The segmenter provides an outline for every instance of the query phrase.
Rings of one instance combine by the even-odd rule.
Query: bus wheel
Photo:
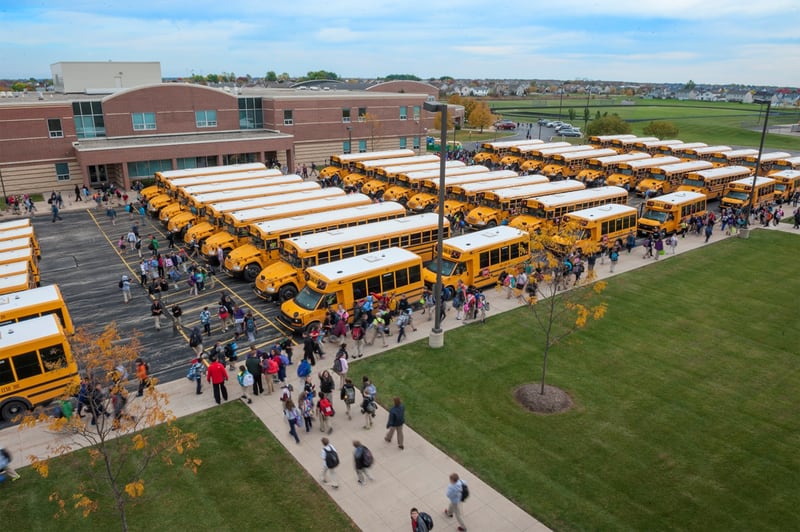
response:
[[[310,334],[314,329],[318,329],[320,326],[320,322],[316,321],[309,323],[305,330],[305,334]]]
[[[245,267],[244,272],[244,277],[247,282],[255,282],[256,279],[261,270],[258,264],[250,264]]]
[[[292,285],[288,285],[281,288],[279,292],[279,296],[281,301],[286,301],[294,298],[297,294],[297,289]]]
[[[492,220],[487,223],[487,228],[493,228],[497,226],[497,224],[495,220]]]
[[[24,402],[15,400],[11,400],[3,405],[2,410],[0,413],[0,418],[1,418],[7,421],[13,421],[15,417],[24,413],[28,408]]]

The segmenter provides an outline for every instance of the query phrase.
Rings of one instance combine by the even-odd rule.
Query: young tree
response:
[[[274,82],[278,79],[277,75],[275,71],[268,71],[265,76],[265,80],[269,82]]]
[[[679,131],[678,127],[674,123],[667,121],[652,121],[642,130],[645,135],[658,137],[660,139],[672,138],[678,135]]]
[[[575,121],[577,115],[575,109],[571,107],[569,108],[568,109],[568,115],[570,122]]]
[[[606,288],[605,282],[595,280],[593,272],[586,272],[585,282],[591,286],[576,287],[575,276],[566,263],[580,251],[584,257],[597,252],[599,248],[597,244],[579,240],[583,231],[576,222],[564,222],[559,225],[553,224],[544,224],[538,234],[534,234],[531,241],[532,256],[537,258],[536,280],[529,281],[534,283],[535,287],[529,298],[530,307],[534,316],[534,322],[544,334],[540,394],[544,395],[548,358],[551,348],[578,330],[585,327],[589,320],[599,320],[606,314],[607,303],[595,301]]]
[[[495,118],[486,102],[482,101],[476,103],[468,118],[471,127],[479,127],[482,134],[484,127],[489,127],[493,122]]]
[[[630,124],[621,119],[618,115],[614,114],[594,119],[588,124],[586,134],[593,135],[627,134],[631,132],[631,128]]]
[[[381,124],[378,116],[372,113],[368,112],[364,116],[364,120],[367,124],[369,128],[370,132],[370,150],[375,152],[375,144],[374,146],[375,137],[380,135],[381,129]]]
[[[85,517],[99,509],[101,497],[110,497],[123,531],[128,530],[127,508],[144,494],[148,466],[157,459],[170,466],[178,455],[184,458],[183,466],[196,473],[200,460],[191,456],[191,451],[198,447],[198,434],[183,432],[173,424],[175,417],[167,407],[169,396],[155,388],[156,380],[151,377],[143,395],[132,402],[128,398],[128,371],[133,372],[133,363],[140,356],[138,337],[124,340],[119,336],[115,322],[111,322],[99,335],[92,334],[84,329],[77,331],[72,343],[76,362],[93,390],[97,385],[104,393],[89,394],[89,412],[95,424],[89,423],[77,415],[49,417],[43,412],[37,416],[31,413],[23,419],[21,429],[43,424],[51,431],[65,435],[47,448],[47,456],[29,456],[32,466],[42,477],[47,477],[53,457],[64,457],[59,465],[73,468],[86,476],[75,493],[52,492],[49,499],[58,505],[57,516],[65,514],[69,503]],[[66,403],[74,400],[66,395],[60,403],[62,413],[71,412]],[[159,426],[158,432],[143,434],[142,430]],[[85,458],[88,453],[89,467],[85,469]],[[87,452],[72,452],[85,447]]]

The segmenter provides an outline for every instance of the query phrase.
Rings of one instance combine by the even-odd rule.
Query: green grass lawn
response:
[[[757,148],[760,141],[763,112],[759,105],[722,102],[701,102],[693,101],[628,99],[635,105],[621,105],[622,97],[606,99],[593,99],[589,101],[590,120],[594,118],[597,112],[612,114],[616,113],[623,119],[630,122],[634,134],[643,135],[643,130],[651,121],[662,120],[673,122],[679,129],[678,138],[687,142],[705,142],[711,145],[719,144]],[[558,116],[560,106],[562,120],[568,120],[569,110],[573,109],[576,116],[573,123],[583,128],[586,98],[565,98],[559,107],[559,99],[533,99],[529,100],[493,100],[489,102],[491,107],[507,119],[534,123],[541,116],[552,117]],[[774,134],[768,134],[765,141],[765,150],[770,151],[779,150],[800,151],[800,137]],[[770,116],[770,125],[797,123],[800,118],[800,111],[792,109],[772,108]]]
[[[358,529],[328,496],[313,478],[295,462],[258,418],[242,403],[235,401],[177,421],[183,430],[198,433],[201,445],[196,454],[204,461],[196,476],[178,466],[166,467],[155,461],[145,482],[145,499],[128,513],[129,530],[276,530],[341,531]],[[82,474],[80,470],[60,467],[57,460],[50,468],[50,475],[45,480],[28,467],[18,471],[25,476],[19,481],[0,484],[2,528],[7,531],[119,530],[118,518],[107,507],[85,519],[77,512],[55,520],[56,505],[48,502],[48,495],[56,489],[64,490],[76,485]]]
[[[748,240],[732,239],[611,279],[604,297],[610,306],[606,317],[576,334],[551,352],[548,382],[569,391],[577,406],[570,412],[552,416],[535,415],[521,409],[512,398],[512,391],[521,384],[539,380],[541,369],[541,332],[533,327],[529,309],[523,308],[490,319],[486,326],[472,325],[447,333],[443,350],[429,350],[426,340],[355,364],[350,373],[369,375],[378,386],[384,406],[394,394],[405,398],[408,422],[417,431],[547,525],[558,530],[793,530],[800,527],[800,508],[796,503],[800,474],[800,357],[800,324],[791,298],[800,292],[800,278],[796,273],[797,236],[756,230]]]

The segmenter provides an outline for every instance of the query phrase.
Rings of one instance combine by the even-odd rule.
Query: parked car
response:
[[[537,121],[537,123],[538,125],[543,126],[547,124],[550,120],[546,118],[542,118]]]
[[[500,130],[513,130],[517,127],[515,122],[508,120],[501,120],[494,123],[495,129]]]
[[[572,124],[567,123],[563,123],[555,127],[555,131],[559,131],[563,129],[575,129],[573,125],[572,127]]]
[[[582,135],[580,131],[575,129],[568,128],[564,128],[558,131],[557,130],[557,135],[567,137],[581,137]]]

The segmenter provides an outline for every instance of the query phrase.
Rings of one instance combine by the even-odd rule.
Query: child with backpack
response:
[[[296,407],[291,399],[284,402],[284,414],[289,424],[290,430],[290,434],[295,440],[298,445],[300,442],[296,429],[297,425],[299,424],[302,417],[300,410]]]
[[[374,462],[373,456],[370,450],[365,446],[361,444],[358,440],[353,440],[354,452],[354,461],[357,477],[358,484],[365,485],[366,479],[373,480],[375,479],[370,475],[368,470]]]
[[[242,389],[242,394],[241,399],[246,401],[248,404],[252,404],[252,400],[247,394],[247,389],[252,387],[254,380],[253,375],[248,371],[244,365],[239,365],[239,371],[237,375],[237,379]]]
[[[319,400],[317,404],[317,412],[320,423],[320,431],[326,432],[330,435],[334,429],[330,425],[330,420],[334,415],[333,407],[330,401],[322,391],[318,392]]]
[[[312,420],[314,412],[313,392],[308,392],[304,391],[300,394],[298,403],[301,410],[302,415],[306,432],[310,432],[312,425]]]
[[[345,382],[341,387],[340,393],[340,397],[344,402],[346,406],[346,414],[349,421],[351,418],[351,405],[355,403],[356,397],[356,389],[351,379],[349,378],[345,378]]]

